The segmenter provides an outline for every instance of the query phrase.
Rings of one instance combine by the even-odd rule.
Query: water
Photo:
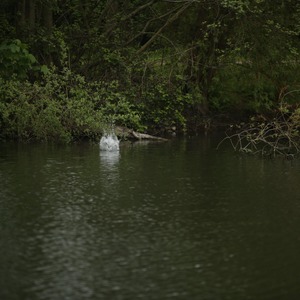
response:
[[[106,132],[101,138],[99,144],[100,150],[103,151],[119,151],[119,141],[115,133],[107,134]]]
[[[229,149],[214,150],[219,140],[198,137],[193,139],[177,140],[165,143],[120,144],[120,152],[101,152],[98,145],[85,144],[68,146],[0,144],[0,300],[28,299],[32,300],[91,299],[247,299],[299,299],[300,295],[300,165],[299,161],[267,160],[246,156],[242,157],[236,155]]]

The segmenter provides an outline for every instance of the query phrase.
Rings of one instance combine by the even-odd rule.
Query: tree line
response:
[[[143,132],[162,133],[174,128],[182,132],[203,130],[222,123],[252,119],[264,121],[279,114],[293,115],[295,121],[300,114],[298,106],[299,100],[300,2],[295,0],[123,0],[2,0],[0,6],[0,135],[4,140],[8,138],[69,141],[84,138],[97,139],[106,127],[113,124],[127,127]]]

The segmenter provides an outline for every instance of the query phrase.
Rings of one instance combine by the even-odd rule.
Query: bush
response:
[[[38,84],[32,84],[27,81],[26,82],[12,81],[2,82],[0,114],[1,118],[1,131],[2,137],[9,138],[16,138],[24,140],[36,139],[39,140],[51,140],[51,139],[67,141],[70,139],[70,136],[61,123],[61,106],[54,102],[49,96],[46,89]]]
[[[33,139],[46,141],[51,140],[67,142],[73,140],[85,138],[94,139],[99,138],[105,128],[113,124],[127,126],[137,129],[142,128],[139,115],[124,93],[117,92],[118,87],[115,83],[105,84],[101,82],[87,83],[84,77],[75,74],[65,67],[61,73],[54,69],[46,74],[41,82],[31,83],[28,81],[6,81],[1,78],[0,99],[0,126],[2,138],[16,138],[24,140],[28,140]]]
[[[5,41],[0,44],[0,76],[4,79],[11,80],[12,77],[18,79],[26,79],[29,71],[39,71],[46,72],[47,69],[46,66],[39,66],[36,59],[34,55],[33,55],[27,50],[28,46],[20,41],[21,40],[16,39],[11,41]]]

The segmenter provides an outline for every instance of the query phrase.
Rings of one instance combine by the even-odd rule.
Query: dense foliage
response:
[[[97,138],[106,126],[114,124],[152,133],[161,133],[175,127],[180,131],[207,129],[216,123],[260,115],[271,119],[283,110],[293,120],[299,120],[300,72],[299,66],[300,50],[300,4],[298,0],[136,0],[132,1],[104,0],[2,0],[0,6],[0,137],[7,138],[69,141],[86,137],[92,139]],[[299,124],[295,121],[293,134],[298,134]]]

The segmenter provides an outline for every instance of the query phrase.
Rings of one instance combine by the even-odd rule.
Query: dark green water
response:
[[[208,137],[204,137],[162,143],[121,145],[120,154],[114,155],[101,154],[97,145],[88,144],[65,146],[5,144],[0,144],[0,300],[39,299],[56,300],[109,299],[210,299],[214,300],[275,299],[300,300],[300,161],[264,160],[252,157],[239,157],[229,149],[215,150],[218,141]]]

